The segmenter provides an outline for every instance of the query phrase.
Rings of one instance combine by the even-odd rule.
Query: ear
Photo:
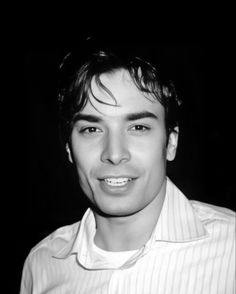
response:
[[[179,128],[177,127],[175,127],[173,131],[169,134],[168,142],[166,155],[166,159],[169,161],[173,161],[175,157],[177,149],[178,142]]]
[[[71,152],[68,142],[66,145],[66,150],[68,154],[68,158],[71,163],[73,163],[72,156],[71,157]]]

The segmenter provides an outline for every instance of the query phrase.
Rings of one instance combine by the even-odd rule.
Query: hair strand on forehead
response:
[[[91,93],[95,100],[103,104],[114,106],[117,106],[117,101],[115,97],[111,91],[103,84],[100,77],[102,76],[100,75],[95,75],[95,81],[96,85],[100,88],[105,92],[112,98],[115,103],[116,104],[111,104],[103,101],[97,98],[94,94],[92,88],[92,81],[90,84],[90,89]]]

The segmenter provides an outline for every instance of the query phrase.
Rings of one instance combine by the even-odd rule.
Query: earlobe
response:
[[[71,155],[71,151],[69,145],[70,144],[66,144],[66,150],[68,154],[68,158],[71,163],[73,163],[72,156]]]
[[[175,127],[174,130],[169,135],[167,149],[166,157],[168,161],[173,161],[176,155],[176,154],[178,143],[179,128],[177,127]]]

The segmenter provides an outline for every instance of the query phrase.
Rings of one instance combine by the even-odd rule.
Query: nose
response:
[[[115,133],[111,134],[112,133],[108,134],[107,135],[105,139],[103,148],[101,156],[101,161],[105,163],[109,163],[114,165],[118,165],[122,163],[124,163],[130,160],[130,154],[127,140],[126,140],[124,135]]]

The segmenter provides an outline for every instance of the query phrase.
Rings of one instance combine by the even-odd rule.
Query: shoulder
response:
[[[32,261],[35,259],[39,260],[39,261],[44,259],[48,257],[51,257],[55,255],[65,247],[69,244],[73,242],[76,237],[80,225],[80,221],[73,224],[61,227],[57,229],[49,235],[42,240],[31,249],[28,255],[27,259]]]
[[[32,293],[34,283],[42,283],[42,278],[45,284],[49,276],[51,279],[55,273],[58,273],[58,268],[57,259],[52,257],[60,251],[71,243],[72,243],[76,237],[78,229],[79,231],[80,222],[78,222],[73,224],[59,228],[53,232],[41,241],[35,246],[31,249],[24,263],[22,274],[21,283],[21,293]]]
[[[199,201],[191,200],[190,201],[195,212],[208,231],[215,231],[213,232],[221,231],[229,234],[227,235],[234,239],[235,233],[235,220],[236,214],[233,210],[223,207],[217,206]]]
[[[190,200],[190,202],[198,215],[202,220],[212,219],[216,220],[225,221],[225,222],[234,224],[235,223],[235,219],[236,213],[232,210],[227,208],[214,205],[198,201],[192,200]]]

